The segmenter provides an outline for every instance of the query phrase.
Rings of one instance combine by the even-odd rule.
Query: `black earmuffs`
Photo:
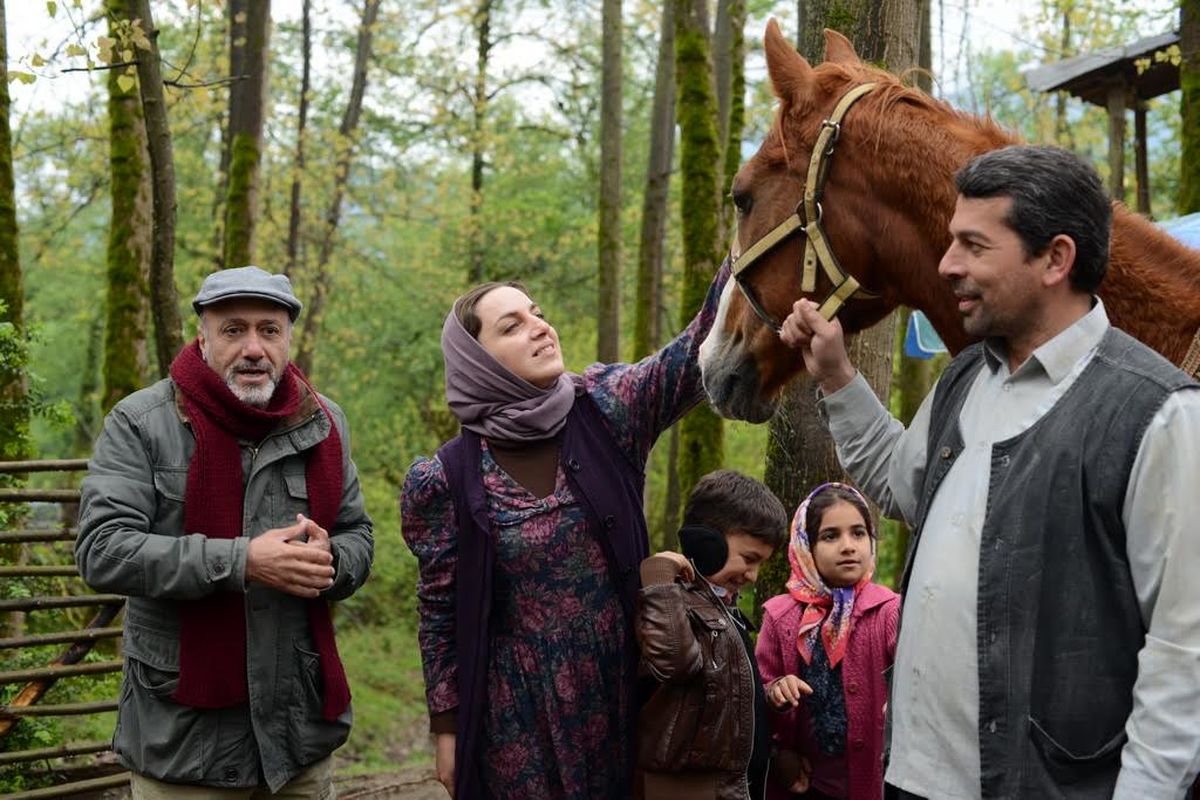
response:
[[[715,529],[702,525],[686,524],[679,529],[678,536],[683,555],[693,562],[698,572],[706,578],[716,574],[723,568],[728,558],[728,547],[725,536]]]

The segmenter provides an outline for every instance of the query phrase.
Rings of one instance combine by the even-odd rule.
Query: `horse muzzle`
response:
[[[762,399],[760,395],[760,384],[758,370],[753,359],[747,356],[726,352],[707,361],[702,361],[702,374],[704,389],[714,409],[724,417],[756,423],[767,422],[775,412],[775,402]]]

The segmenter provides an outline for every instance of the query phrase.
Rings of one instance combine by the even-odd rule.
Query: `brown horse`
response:
[[[820,218],[830,246],[846,272],[873,294],[852,296],[838,314],[846,331],[868,328],[900,304],[923,310],[953,353],[969,343],[949,287],[938,275],[937,266],[950,241],[948,226],[956,201],[953,174],[974,155],[1019,141],[989,119],[968,115],[899,82],[895,76],[863,64],[845,36],[826,30],[826,62],[814,68],[794,50],[772,19],[766,30],[765,48],[770,78],[780,104],[773,128],[757,153],[741,168],[732,187],[739,213],[738,246],[749,248],[795,211],[803,195],[810,156],[823,123],[846,92],[868,81],[878,85],[847,110],[829,164]],[[706,391],[717,410],[728,417],[758,421],[769,419],[779,390],[802,368],[802,362],[761,318],[784,319],[796,299],[809,295],[819,302],[832,291],[831,280],[819,272],[814,292],[800,289],[804,235],[795,235],[770,251],[740,277],[761,308],[757,314],[732,280],[726,288],[712,332],[700,350]],[[1200,325],[1200,252],[1190,250],[1146,220],[1115,203],[1109,270],[1099,292],[1112,322],[1179,365]]]

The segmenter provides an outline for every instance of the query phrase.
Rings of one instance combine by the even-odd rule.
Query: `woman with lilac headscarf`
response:
[[[778,713],[772,721],[775,749],[767,795],[772,800],[785,798],[879,800],[883,797],[883,739],[887,689],[884,672],[894,661],[900,596],[873,581],[876,532],[866,500],[855,488],[841,483],[825,483],[815,488],[801,504],[793,517],[788,555],[791,571],[786,593],[768,599],[755,652],[768,702]]]
[[[635,364],[595,364],[579,375],[566,373],[556,331],[519,284],[485,283],[459,298],[443,324],[442,339],[448,405],[463,427],[459,436],[442,446],[434,458],[418,458],[411,467],[401,495],[403,536],[419,562],[419,637],[439,778],[455,798],[625,800],[632,796],[632,743],[637,711],[636,649],[631,628],[640,562],[649,552],[642,502],[645,464],[656,438],[703,397],[697,353],[712,324],[729,268],[722,267],[697,318],[665,348]]]

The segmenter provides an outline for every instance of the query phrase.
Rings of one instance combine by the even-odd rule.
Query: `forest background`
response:
[[[887,1],[601,0],[298,0],[288,3],[247,0],[69,0],[8,5],[9,28],[51,32],[7,49],[7,82],[17,101],[0,96],[11,138],[0,143],[0,459],[86,457],[107,409],[122,395],[159,377],[162,365],[196,330],[189,302],[205,273],[251,262],[289,275],[306,306],[292,350],[317,387],[343,405],[353,430],[353,451],[376,528],[376,563],[369,585],[338,609],[339,640],[355,692],[356,727],[339,763],[342,771],[376,771],[428,760],[420,669],[415,643],[415,562],[401,541],[396,492],[412,460],[455,434],[457,425],[445,408],[438,340],[442,320],[453,299],[478,279],[523,280],[559,331],[568,368],[577,371],[596,360],[634,360],[670,338],[692,313],[730,232],[728,203],[716,209],[712,245],[697,250],[683,221],[696,179],[680,162],[695,157],[699,118],[718,124],[709,166],[719,194],[736,164],[753,153],[772,123],[773,101],[760,50],[766,19],[775,16],[810,58],[814,22],[853,29],[851,10]],[[1107,118],[1102,110],[1052,94],[1031,94],[1021,74],[1028,67],[1178,28],[1194,0],[1030,0],[998,10],[979,0],[912,0],[930,92],[959,107],[991,116],[1029,141],[1068,145],[1107,172]],[[797,444],[776,426],[708,421],[663,438],[650,463],[646,508],[656,546],[671,546],[680,498],[696,475],[718,464],[756,475],[803,474]],[[1157,217],[1195,209],[1181,176],[1182,99],[1178,91],[1149,102],[1151,195]],[[898,355],[904,314],[886,320],[885,386],[896,413],[911,413],[937,370]],[[77,722],[25,719],[5,749],[109,734],[112,714]],[[699,104],[684,91],[695,63],[681,55],[701,31],[708,91]],[[880,580],[893,582],[905,537],[891,524],[880,546]],[[68,579],[44,579],[35,586],[7,580],[0,597],[67,591]],[[0,669],[47,660],[33,650],[0,653]],[[41,553],[0,548],[0,563],[42,558]],[[0,511],[0,528],[46,509]],[[115,677],[94,683],[95,696],[115,696]],[[0,787],[21,787],[24,777],[0,771]],[[164,199],[171,171],[175,206],[173,220]],[[776,490],[794,506],[796,486]]]

